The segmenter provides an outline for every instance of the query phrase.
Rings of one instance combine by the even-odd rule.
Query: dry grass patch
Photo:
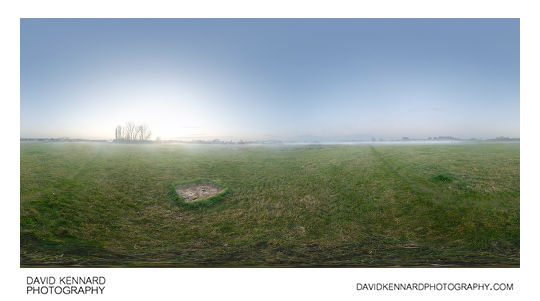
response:
[[[193,202],[211,197],[216,195],[224,191],[224,188],[212,183],[208,182],[200,182],[196,183],[191,183],[177,186],[175,190],[176,190],[177,194],[187,202]]]

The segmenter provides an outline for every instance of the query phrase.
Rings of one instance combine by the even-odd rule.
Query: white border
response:
[[[0,297],[7,296],[19,299],[36,299],[25,295],[26,275],[105,275],[108,281],[105,295],[99,299],[155,298],[172,297],[179,299],[251,300],[255,299],[274,300],[278,298],[297,299],[326,299],[347,300],[399,298],[412,299],[445,299],[466,298],[500,300],[512,298],[529,299],[538,295],[535,278],[538,266],[536,257],[538,220],[538,193],[536,189],[538,163],[537,154],[538,104],[537,73],[539,69],[538,17],[531,1],[383,1],[293,1],[211,1],[205,0],[188,2],[170,1],[42,1],[14,1],[2,4],[0,22],[2,44],[0,48],[1,100],[0,120],[2,128],[8,129],[2,141],[1,171],[2,199],[1,219],[3,239],[1,255],[3,262],[0,283],[2,290]],[[19,269],[19,55],[19,19],[23,17],[226,17],[468,17],[517,17],[521,19],[521,184],[521,269],[362,269],[352,268],[330,269],[265,269],[247,268],[215,269],[211,268],[195,269]],[[442,293],[430,292],[402,293],[382,292],[374,293],[356,292],[355,284],[362,281],[377,282],[445,281],[514,282],[514,291],[502,293]],[[44,299],[57,298],[72,299],[72,296],[38,296]]]

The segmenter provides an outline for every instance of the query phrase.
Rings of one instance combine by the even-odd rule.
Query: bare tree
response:
[[[140,125],[136,127],[135,130],[134,140],[144,141],[143,140],[143,136],[144,126]]]
[[[125,123],[125,127],[117,126],[115,133],[115,141],[124,141],[129,143],[134,142],[141,142],[148,141],[151,136],[151,131],[147,125],[136,125],[134,122],[130,121]]]
[[[116,128],[115,133],[115,140],[121,140],[123,139],[122,132],[122,128],[119,124]]]
[[[141,141],[145,141],[149,140],[150,136],[151,136],[151,132],[148,126],[146,125],[140,125],[139,128],[139,137]]]
[[[143,124],[136,127],[136,140],[141,141],[146,141],[150,138],[151,134],[151,132],[148,127],[148,126]]]
[[[125,141],[126,140],[129,142],[131,142],[135,140],[135,136],[136,132],[135,133],[136,128],[135,123],[131,121],[127,122],[124,128]]]

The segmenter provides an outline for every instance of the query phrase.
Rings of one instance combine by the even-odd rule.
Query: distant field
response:
[[[472,266],[477,265],[520,266],[520,143],[428,145],[286,146],[253,146],[125,145],[106,143],[57,143],[21,142],[20,258],[22,266],[56,265],[103,266],[421,266],[444,265]],[[179,203],[172,192],[172,183],[206,177],[229,188],[223,197],[190,206]]]

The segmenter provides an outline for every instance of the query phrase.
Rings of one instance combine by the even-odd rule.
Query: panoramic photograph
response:
[[[520,19],[489,19],[47,19],[21,18],[20,23],[20,267],[429,267],[520,267]]]

